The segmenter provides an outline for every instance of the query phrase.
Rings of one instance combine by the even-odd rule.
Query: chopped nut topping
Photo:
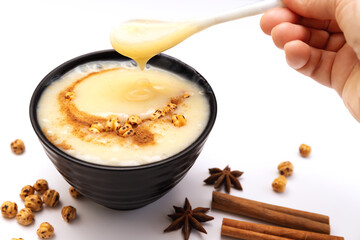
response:
[[[12,152],[18,155],[22,154],[25,150],[25,146],[23,141],[19,139],[14,140],[16,141],[11,142],[11,145],[10,145]]]
[[[172,118],[172,122],[175,127],[180,127],[185,126],[187,121],[183,115],[173,115]]]
[[[71,206],[66,206],[64,207],[63,207],[61,212],[62,216],[62,217],[65,221],[69,223],[76,218],[76,208],[75,208]]]
[[[67,92],[65,95],[65,99],[67,100],[71,100],[70,101],[74,99],[75,95],[75,93],[71,92]]]
[[[16,215],[18,210],[17,205],[15,202],[5,201],[1,206],[1,212],[3,216],[3,217],[10,218],[14,218]]]
[[[54,233],[54,229],[52,225],[47,222],[42,222],[40,226],[37,231],[37,234],[40,239],[48,239],[52,237]]]
[[[137,125],[141,124],[142,121],[140,117],[136,115],[133,115],[129,117],[127,122],[131,124],[132,125]]]
[[[35,218],[34,214],[30,208],[24,208],[20,210],[18,214],[17,212],[16,218],[17,222],[22,225],[26,226],[31,224],[34,220]]]

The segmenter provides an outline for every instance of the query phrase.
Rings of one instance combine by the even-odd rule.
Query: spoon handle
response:
[[[257,2],[253,4],[248,5],[235,10],[224,13],[204,19],[199,21],[199,25],[201,29],[204,29],[217,24],[242,18],[252,16],[263,13],[268,10],[272,8],[279,7],[283,7],[285,6],[282,1],[283,0],[262,0],[264,1]]]

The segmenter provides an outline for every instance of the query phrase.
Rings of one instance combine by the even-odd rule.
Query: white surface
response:
[[[0,240],[22,237],[26,240],[37,239],[35,232],[42,221],[49,221],[55,228],[55,240],[72,239],[184,239],[180,231],[165,234],[161,232],[171,223],[166,215],[172,213],[172,205],[182,206],[186,196],[194,206],[210,206],[212,186],[205,186],[202,181],[208,176],[207,169],[213,167],[223,168],[228,164],[234,169],[246,172],[240,179],[245,191],[232,190],[231,194],[256,200],[329,215],[331,220],[332,234],[344,236],[349,240],[360,240],[359,221],[360,206],[359,141],[360,125],[352,118],[335,92],[318,84],[287,67],[283,52],[274,47],[270,37],[264,35],[259,28],[259,16],[219,25],[194,36],[167,52],[194,67],[210,82],[216,94],[218,102],[218,120],[201,155],[181,183],[159,200],[141,209],[126,212],[110,210],[84,199],[73,200],[67,192],[69,186],[47,158],[31,126],[28,115],[28,105],[33,91],[41,79],[51,70],[68,59],[89,52],[111,48],[109,36],[112,27],[122,21],[134,18],[154,18],[171,19],[191,17],[230,10],[249,1],[230,0],[218,1],[208,0],[158,1],[119,1],[71,0],[55,1],[44,0],[22,1],[0,1],[1,36],[0,41],[1,90],[0,101],[2,112],[0,146],[1,158],[0,191],[0,203],[7,200],[16,201],[21,209],[23,204],[18,195],[21,188],[27,184],[33,184],[38,177],[47,179],[51,187],[59,191],[61,195],[61,206],[54,209],[47,208],[36,214],[36,223],[27,227],[18,225],[15,219],[9,220],[0,217]],[[271,188],[271,183],[277,176],[276,165],[285,160],[292,161],[295,167],[295,174],[288,179],[287,191],[283,194],[275,194]],[[209,233],[205,236],[194,231],[189,239],[230,239],[219,236],[222,217],[243,218],[213,210],[208,213],[216,219],[203,225]],[[74,205],[78,210],[78,218],[70,225],[61,220],[60,209],[64,205]],[[16,156],[11,153],[9,143],[16,138],[24,139],[27,149],[24,155]],[[297,154],[298,146],[303,142],[312,146],[313,152],[310,158],[304,159]]]

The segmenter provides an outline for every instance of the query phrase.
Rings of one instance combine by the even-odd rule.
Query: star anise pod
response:
[[[233,187],[239,190],[242,190],[242,187],[238,179],[243,173],[243,172],[235,170],[236,171],[231,171],[230,167],[228,166],[227,166],[222,170],[218,168],[213,168],[209,169],[210,176],[206,179],[203,181],[207,184],[214,184],[214,188],[219,188],[224,182],[225,184],[225,189],[227,193],[230,193],[231,186],[233,185]]]
[[[192,229],[193,228],[197,230],[206,234],[207,232],[203,227],[200,222],[204,222],[209,221],[214,219],[214,218],[205,214],[210,208],[197,207],[199,208],[192,209],[188,199],[186,197],[185,203],[183,208],[174,206],[175,212],[176,213],[168,215],[173,221],[163,232],[168,232],[180,229],[181,227],[184,234],[184,240],[188,240]]]

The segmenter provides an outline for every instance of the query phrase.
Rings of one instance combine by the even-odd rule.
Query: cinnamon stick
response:
[[[238,197],[244,202],[247,202],[253,204],[264,207],[268,209],[274,210],[280,212],[292,215],[310,219],[315,221],[320,222],[327,224],[329,224],[329,216],[324,215],[305,211],[298,210],[270,204],[265,203]]]
[[[310,219],[315,221],[320,222],[327,224],[329,224],[330,221],[329,216],[324,215],[310,212],[288,208],[280,206],[264,203],[252,200],[244,199],[243,197],[243,201],[247,201],[252,203],[253,204],[267,208],[275,211],[284,213],[292,215]]]
[[[298,211],[293,209],[287,213],[284,213],[283,207],[278,208],[278,206],[274,205],[269,210],[269,204],[263,204],[260,202],[255,202],[251,200],[245,199],[214,191],[213,194],[212,204],[212,208],[217,209],[247,217],[253,218],[278,225],[292,228],[297,229],[310,231],[327,234],[330,234],[330,225],[325,223],[310,219],[309,218],[310,212],[305,217],[300,215],[302,211]],[[297,212],[297,215],[290,214],[293,212]]]
[[[222,234],[227,236],[231,235],[233,238],[235,234],[240,238],[247,240],[252,240],[255,238],[242,238],[245,231],[249,236],[253,236],[251,235],[257,236],[253,233],[258,233],[290,239],[299,240],[344,240],[344,238],[342,237],[335,236],[306,231],[299,230],[287,228],[273,226],[255,223],[252,223],[225,218],[224,217],[222,225]],[[238,231],[231,228],[243,230],[244,231]],[[239,232],[242,234],[237,234]]]
[[[221,230],[221,234],[225,236],[236,238],[244,240],[292,240],[294,239],[279,237],[280,236],[269,235],[261,233],[254,232],[246,230],[235,228],[229,226],[225,226],[223,225]]]

